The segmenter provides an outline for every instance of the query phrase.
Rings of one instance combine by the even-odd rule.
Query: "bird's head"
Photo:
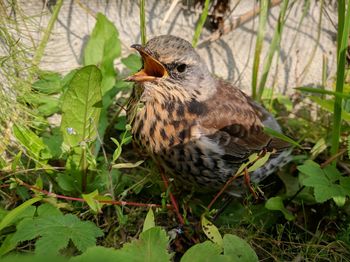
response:
[[[130,46],[139,52],[142,58],[143,66],[140,71],[133,75],[128,77],[126,80],[140,83],[146,87],[149,86],[151,89],[153,85],[176,85],[176,86],[184,89],[183,91],[200,93],[205,94],[211,93],[209,89],[213,89],[216,87],[212,84],[213,79],[205,63],[197,53],[189,42],[181,38],[170,35],[164,35],[153,38],[144,46],[137,44]]]

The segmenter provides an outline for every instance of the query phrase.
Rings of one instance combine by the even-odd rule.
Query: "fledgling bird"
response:
[[[171,35],[162,35],[149,40],[145,46],[135,44],[131,46],[139,52],[142,58],[143,66],[139,72],[127,78],[127,80],[136,82],[128,107],[128,118],[132,126],[132,133],[139,146],[145,150],[171,172],[178,185],[204,192],[219,190],[247,159],[252,153],[264,150],[275,152],[266,165],[253,172],[250,176],[252,182],[257,183],[273,172],[284,160],[288,154],[286,149],[290,146],[285,142],[270,136],[262,130],[266,126],[280,132],[280,127],[271,114],[236,87],[230,83],[212,76],[204,62],[187,40]],[[237,178],[229,190],[234,194],[239,194],[242,190],[242,178]]]

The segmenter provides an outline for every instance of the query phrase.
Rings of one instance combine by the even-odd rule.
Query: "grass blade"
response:
[[[145,0],[140,0],[140,23],[141,41],[142,45],[145,45],[147,41],[146,34],[146,30],[145,13]]]
[[[296,147],[302,148],[302,146],[297,142],[285,135],[276,131],[277,130],[272,129],[268,127],[264,127],[264,132],[269,135],[280,139],[291,144],[292,145]]]
[[[260,60],[260,57],[262,49],[266,26],[268,11],[268,5],[269,1],[267,0],[261,0],[260,3],[259,25],[258,30],[258,34],[257,36],[255,49],[253,66],[252,83],[252,95],[253,99],[257,99],[257,83]]]
[[[343,31],[338,30],[338,38],[337,63],[336,93],[343,93],[344,82],[345,76],[345,65],[346,53],[348,45],[349,26],[350,20],[350,0],[348,0],[347,9],[345,11],[345,0],[340,0],[338,8],[338,25]],[[342,102],[342,97],[336,95],[334,105],[333,126],[331,151],[331,155],[334,155],[338,152],[341,129]],[[335,165],[336,163],[336,159],[333,163]]]
[[[43,199],[42,198],[41,196],[39,197],[35,197],[26,201],[17,207],[13,209],[1,220],[0,225],[0,231],[6,227],[12,224],[13,221],[18,217],[20,213],[24,212],[25,210],[26,209],[33,204]]]
[[[200,35],[202,31],[203,26],[206,20],[208,13],[209,6],[210,0],[205,0],[205,2],[204,6],[203,11],[196,26],[195,33],[192,42],[192,46],[195,48],[198,42]]]
[[[303,92],[315,93],[325,95],[332,95],[337,97],[338,96],[342,98],[349,99],[350,99],[350,94],[341,93],[333,91],[318,88],[306,87],[297,87],[299,88],[294,88],[296,89]]]
[[[36,70],[44,54],[45,49],[54,26],[63,3],[63,0],[58,0],[53,10],[52,16],[51,16],[46,29],[37,49],[34,55],[33,60],[33,70]],[[30,76],[33,77],[33,75]]]
[[[264,63],[262,75],[259,84],[258,93],[256,99],[260,100],[264,90],[269,72],[271,67],[272,60],[277,49],[280,44],[282,34],[285,22],[287,7],[288,9],[289,0],[284,0],[282,5],[281,8],[277,24],[274,33],[269,49],[267,57]]]

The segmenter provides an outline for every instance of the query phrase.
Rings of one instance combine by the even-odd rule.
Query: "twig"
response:
[[[82,198],[73,197],[56,194],[48,191],[28,184],[22,181],[18,180],[17,181],[18,183],[23,186],[29,189],[34,191],[38,191],[43,194],[49,196],[59,199],[72,200],[70,201],[86,202],[86,200]],[[122,206],[126,206],[147,207],[157,207],[161,208],[162,206],[163,205],[155,204],[151,204],[132,202],[125,201],[105,200],[95,200],[100,203],[116,205]],[[172,208],[172,205],[166,205],[167,208],[170,209]]]
[[[230,177],[230,178],[221,189],[214,197],[211,201],[209,205],[207,207],[209,211],[213,205],[217,200],[224,192],[227,188],[238,176],[238,174],[236,174]]]
[[[218,29],[205,39],[198,45],[198,47],[202,47],[208,42],[212,42],[218,40],[221,36],[226,34],[232,31],[241,25],[247,22],[259,14],[260,10],[260,6],[256,6],[251,10],[238,17],[234,17],[233,19],[226,22],[225,23],[222,27]],[[270,8],[274,7],[278,5],[283,1],[281,0],[272,0],[270,3]]]
[[[231,183],[239,176],[245,173],[245,180],[246,182],[249,178],[248,168],[258,161],[260,159],[265,156],[266,152],[267,151],[263,150],[254,161],[244,168],[241,172],[237,173],[236,173],[227,180],[225,184],[217,194],[216,194],[207,207],[208,210],[210,210],[213,205],[217,200],[224,192]]]
[[[347,149],[343,149],[341,150],[336,154],[332,156],[319,166],[322,168],[323,168],[328,165],[336,159],[347,151]]]

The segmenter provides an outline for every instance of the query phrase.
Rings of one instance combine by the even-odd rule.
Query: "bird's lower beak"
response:
[[[140,54],[143,60],[143,65],[144,65],[142,69],[133,75],[130,76],[125,79],[127,81],[141,82],[154,80],[157,78],[161,78],[165,77],[169,74],[168,73],[165,67],[156,59],[145,50],[145,48],[140,45],[136,44],[135,44],[131,46],[131,47],[137,50]]]

